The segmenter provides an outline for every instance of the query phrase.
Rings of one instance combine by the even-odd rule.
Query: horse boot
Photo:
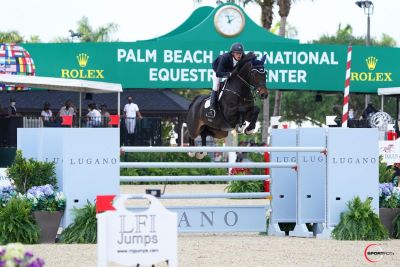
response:
[[[211,119],[215,118],[216,113],[215,108],[215,107],[217,100],[217,94],[218,92],[213,90],[211,93],[210,100],[210,105],[209,109],[206,113],[206,117]]]

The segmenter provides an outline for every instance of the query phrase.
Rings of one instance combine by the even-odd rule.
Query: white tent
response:
[[[50,77],[30,76],[14,75],[4,74],[0,74],[0,84],[15,85],[36,88],[40,88],[44,89],[61,91],[78,92],[80,93],[79,100],[79,115],[81,118],[82,106],[81,108],[82,100],[82,93],[118,93],[118,115],[120,115],[120,94],[123,90],[121,84],[113,83],[91,81],[75,79],[56,78]]]
[[[400,87],[392,87],[388,88],[378,88],[378,95],[382,96],[381,97],[381,110],[383,111],[384,96],[396,96],[396,110],[397,118],[395,119],[400,119],[399,108],[399,107]]]

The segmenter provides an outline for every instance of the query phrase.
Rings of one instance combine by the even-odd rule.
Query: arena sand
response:
[[[271,237],[254,233],[234,233],[230,234],[179,234],[178,241],[178,254],[179,266],[202,266],[206,267],[217,266],[229,267],[234,266],[341,266],[361,266],[365,265],[382,266],[400,266],[400,240],[393,240],[378,242],[321,240],[313,238]],[[82,244],[73,245],[57,244],[26,245],[26,247],[36,255],[44,258],[47,267],[85,267],[96,266],[97,258],[96,245]],[[227,185],[168,185],[165,193],[214,192],[222,192]],[[374,264],[368,263],[364,257],[365,247],[371,243],[381,244],[384,251],[393,252],[394,255],[386,256],[380,261]],[[184,205],[207,205],[256,204],[265,203],[265,200],[221,200],[217,199],[209,200],[185,200]],[[164,188],[160,185],[130,186],[124,186],[120,187],[122,193],[144,193],[145,188]],[[170,200],[162,202],[166,205],[182,205],[182,200]],[[165,264],[159,264],[155,266],[168,266]],[[111,263],[109,266],[118,266]]]

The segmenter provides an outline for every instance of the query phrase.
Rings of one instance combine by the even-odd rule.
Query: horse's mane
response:
[[[243,58],[239,61],[235,67],[235,70],[236,68],[239,74],[246,65],[246,67],[253,64],[252,62],[256,59],[256,55],[252,52],[248,52],[250,53],[245,54]]]

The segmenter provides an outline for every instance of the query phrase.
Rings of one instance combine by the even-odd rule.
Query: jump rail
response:
[[[185,163],[179,162],[120,162],[120,168],[294,168],[298,165],[295,163],[261,163],[249,162],[243,163],[239,162],[229,163],[218,163],[208,162],[204,163],[192,162],[183,162]]]
[[[195,181],[257,181],[255,180],[263,181],[271,177],[268,175],[229,175],[209,176],[205,175],[203,176],[120,176],[120,181],[123,182],[182,182],[193,181],[195,178]]]
[[[236,147],[166,147],[159,146],[161,147],[129,147],[123,146],[125,147],[121,147],[121,151],[126,152],[186,152],[246,152],[319,152],[323,153],[326,152],[326,147],[269,147],[265,146],[261,147],[246,147],[242,146]]]
[[[262,199],[267,198],[271,195],[270,194],[269,192],[262,192],[258,193],[199,193],[177,194],[164,194],[159,197],[161,199],[204,199],[215,198],[230,199],[228,198],[237,199]],[[139,198],[142,199],[141,195],[135,195],[131,197],[131,199],[135,199]]]

